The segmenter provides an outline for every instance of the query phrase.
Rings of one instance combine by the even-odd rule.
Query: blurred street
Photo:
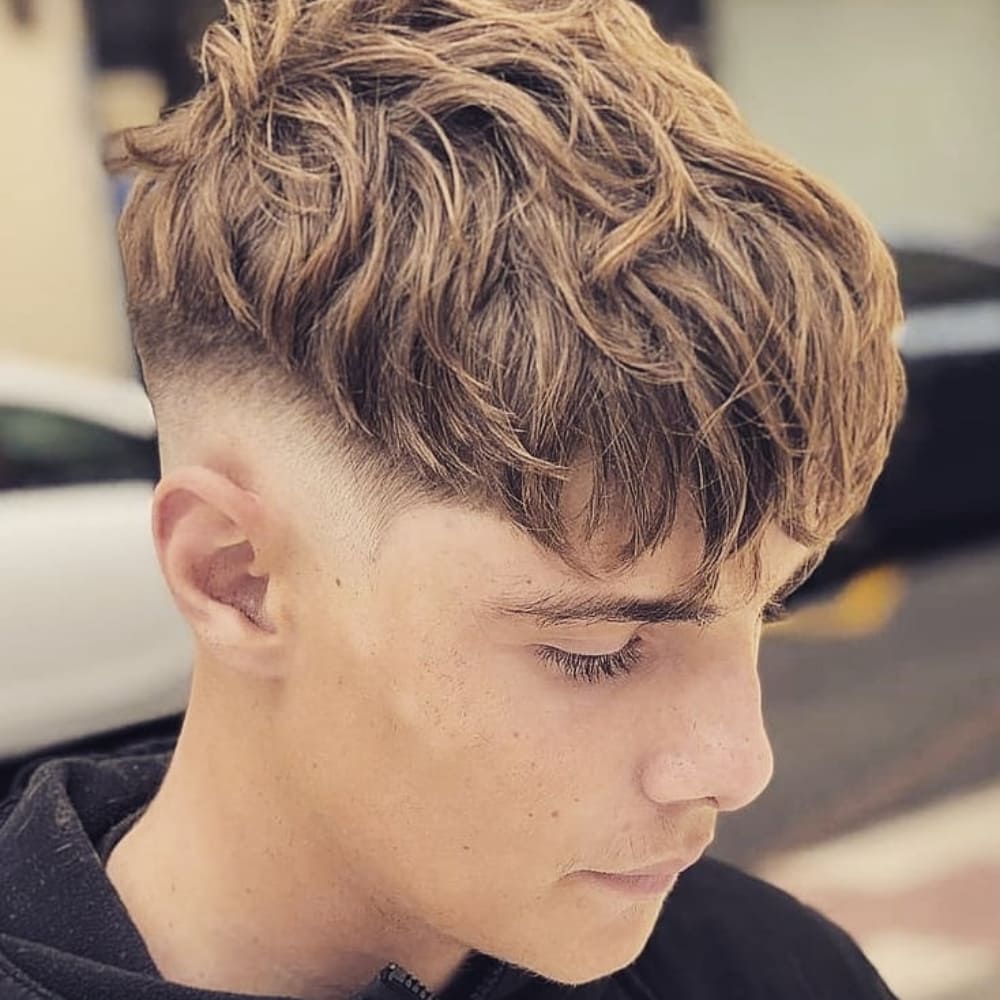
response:
[[[994,545],[911,568],[880,572],[879,580],[892,614],[883,629],[851,638],[803,634],[775,635],[766,642],[762,657],[766,710],[777,759],[775,781],[758,803],[724,823],[714,853],[755,869],[830,915],[854,934],[903,1000],[997,1000],[1000,995],[1000,646],[996,623],[1000,578],[1000,546]]]

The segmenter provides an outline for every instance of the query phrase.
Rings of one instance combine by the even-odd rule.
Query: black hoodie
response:
[[[165,772],[169,753],[135,749],[108,755],[64,758],[42,764],[0,808],[0,1000],[236,1000],[243,995],[183,987],[160,977],[142,939],[104,872],[104,863],[113,846],[152,798]],[[892,995],[849,937],[820,915],[779,890],[719,862],[705,858],[680,877],[641,956],[627,968],[579,987],[563,986],[475,951],[441,994],[442,1000],[735,1000],[891,1000]],[[436,1000],[436,996],[398,966],[388,965],[353,1000]]]

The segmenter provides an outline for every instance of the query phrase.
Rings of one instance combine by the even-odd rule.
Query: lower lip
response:
[[[678,873],[663,875],[622,875],[587,871],[582,873],[588,879],[606,887],[628,895],[637,896],[661,896],[669,893],[677,881]]]

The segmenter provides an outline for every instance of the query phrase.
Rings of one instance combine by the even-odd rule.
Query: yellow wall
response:
[[[132,363],[121,293],[119,267],[109,195],[99,162],[96,124],[91,103],[81,15],[77,0],[32,0],[37,22],[25,29],[14,24],[7,3],[0,3],[0,308],[0,351],[50,358],[111,373],[131,373]]]
[[[887,234],[962,236],[1000,229],[1000,3],[995,0],[708,0],[711,62],[714,74],[734,97],[752,126],[765,138],[831,179],[862,204]]]

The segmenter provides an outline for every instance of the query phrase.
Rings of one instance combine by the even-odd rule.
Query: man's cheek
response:
[[[385,693],[383,710],[389,738],[400,752],[400,766],[404,768],[423,767],[434,764],[459,770],[471,757],[489,752],[494,743],[487,721],[480,718],[479,705],[463,687],[431,666],[418,670],[414,676],[398,678]]]

